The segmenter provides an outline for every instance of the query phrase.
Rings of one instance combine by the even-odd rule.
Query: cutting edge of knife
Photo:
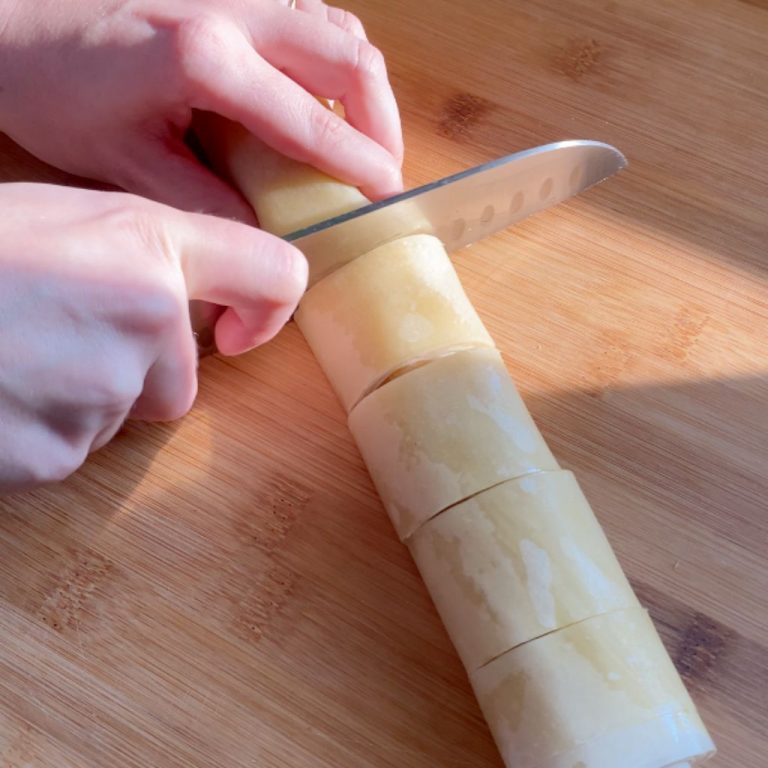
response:
[[[284,239],[291,243],[337,225],[418,196],[429,190],[444,186],[468,177],[502,165],[550,150],[578,147],[591,147],[609,150],[615,155],[618,163],[616,173],[628,166],[628,162],[624,154],[614,146],[601,141],[580,139],[548,143],[506,155],[404,192],[322,221],[285,235]]]
[[[613,154],[617,162],[615,170],[581,189],[582,192],[604,181],[627,166],[628,162],[624,154],[614,146],[601,141],[582,139],[560,141],[537,146],[506,155],[427,184],[404,192],[381,201],[375,202],[354,210],[295,231],[283,237],[287,240],[295,242],[343,223],[416,197],[424,193],[497,167],[537,154],[551,150],[574,148],[591,148],[607,150]],[[211,334],[212,326],[203,323],[201,336],[196,335],[199,357],[210,355],[217,350]]]

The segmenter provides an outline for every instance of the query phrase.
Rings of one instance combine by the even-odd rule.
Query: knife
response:
[[[620,151],[610,145],[595,141],[575,140],[549,144],[508,155],[384,200],[335,217],[287,235],[286,239],[302,250],[310,265],[309,287],[353,259],[387,242],[416,233],[430,234],[439,238],[450,253],[512,225],[532,214],[550,207],[602,181],[626,166],[626,160]]]
[[[287,235],[286,239],[302,250],[309,262],[309,287],[357,257],[383,244],[413,234],[430,234],[439,238],[450,253],[506,228],[537,212],[544,210],[581,192],[620,171],[627,163],[623,154],[612,145],[590,140],[570,140],[548,144],[514,153],[321,222]],[[197,328],[193,319],[200,355],[210,353],[213,339],[209,329]]]

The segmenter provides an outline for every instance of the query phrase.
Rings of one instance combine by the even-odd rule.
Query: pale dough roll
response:
[[[446,508],[498,483],[537,470],[558,469],[558,465],[533,421],[505,367],[500,354],[494,349],[472,349],[435,360],[387,383],[362,400],[349,415],[349,426],[389,515],[401,539],[406,539],[423,523]]]
[[[429,359],[463,348],[482,346],[493,347],[493,342],[465,293],[442,243],[432,235],[413,235],[381,246],[351,262],[322,280],[306,293],[294,318],[347,412],[366,394],[395,372],[420,360]]]
[[[340,215],[368,204],[368,199],[356,188],[333,179],[314,168],[281,155],[268,147],[239,124],[225,120],[217,116],[203,116],[196,119],[196,131],[205,145],[206,151],[217,169],[229,176],[257,213],[260,227],[266,231],[283,236],[326,219]]]
[[[490,489],[442,513],[418,529],[408,541],[409,548],[453,642],[469,673],[514,647],[552,631],[602,613],[640,606],[589,504],[571,471],[533,473]]]
[[[509,652],[470,675],[475,693],[508,768],[665,768],[680,763],[694,765],[714,753],[713,744],[646,611],[638,608],[602,615],[531,641]]]

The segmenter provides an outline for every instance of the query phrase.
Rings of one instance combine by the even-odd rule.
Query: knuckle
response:
[[[108,231],[128,237],[130,242],[137,240],[144,250],[150,249],[154,251],[160,249],[166,250],[168,243],[167,238],[154,209],[154,204],[149,201],[134,195],[126,194],[119,194],[116,201],[116,205],[105,214],[106,221],[103,222]]]
[[[161,281],[152,281],[148,285],[137,285],[136,296],[137,310],[133,316],[134,320],[127,318],[128,323],[134,323],[134,327],[130,329],[140,334],[147,334],[153,337],[159,336],[172,331],[188,318],[188,306],[186,300],[169,282]]]
[[[87,457],[87,453],[70,449],[64,449],[57,455],[52,456],[44,470],[48,476],[41,481],[44,483],[56,483],[64,481],[78,470],[85,461]]]
[[[158,215],[164,208],[158,204],[138,196],[127,194],[119,194],[116,206],[104,214],[101,224],[106,232],[110,232],[126,250],[128,256],[133,260],[132,266],[137,267],[141,263],[146,264],[147,270],[135,269],[131,271],[142,276],[149,285],[138,286],[142,292],[157,290],[158,267],[167,271],[169,275],[177,271],[180,264],[178,249],[169,230],[167,216]],[[160,287],[161,292],[168,293],[170,287]]]
[[[100,301],[105,307],[104,314],[117,331],[129,338],[152,336],[172,330],[189,319],[187,295],[182,268],[182,259],[177,240],[173,235],[173,219],[163,214],[163,206],[133,195],[115,193],[115,205],[102,214],[98,223],[102,230],[109,233],[114,253],[112,258],[124,258],[124,269],[114,279],[100,282],[101,297]]]
[[[127,192],[112,192],[112,199],[113,205],[109,207],[105,211],[105,215],[113,217],[118,223],[123,221],[129,223],[136,217],[142,217],[149,216],[152,203],[148,200],[138,195]]]
[[[343,11],[342,27],[352,34],[362,37],[365,37],[365,33],[363,24],[357,16],[347,10]]]
[[[144,383],[143,378],[135,371],[127,371],[119,372],[115,365],[108,375],[106,393],[106,416],[110,419],[124,417],[142,393]]]
[[[176,399],[165,404],[159,412],[158,417],[158,421],[174,421],[187,415],[192,408],[196,398],[197,392],[197,383],[196,376],[192,375],[184,385],[179,387]]]
[[[222,49],[222,42],[219,24],[216,18],[209,14],[203,13],[186,18],[179,23],[175,31],[175,52],[177,64],[183,79],[197,81],[200,77],[201,68],[205,68],[206,64],[213,63],[218,57],[217,53]]]
[[[355,56],[353,68],[358,77],[362,79],[379,79],[384,75],[386,67],[384,57],[380,50],[365,40],[357,39],[354,52]]]
[[[99,413],[100,418],[109,420],[122,417],[128,412],[143,390],[143,377],[137,372],[115,360],[111,360],[100,366],[89,375],[88,379],[82,382],[80,388],[80,401],[87,403],[91,410]]]
[[[331,151],[343,141],[345,132],[342,120],[333,112],[315,104],[310,118],[311,132],[321,149],[321,153],[325,154]]]
[[[87,458],[87,451],[74,447],[67,442],[58,439],[50,440],[35,446],[23,460],[22,487],[31,487],[62,482],[77,471]]]
[[[197,375],[193,355],[190,355],[188,360],[178,367],[174,376],[172,386],[165,386],[157,390],[150,386],[136,403],[131,412],[131,416],[140,420],[152,422],[170,422],[182,418],[191,410],[197,395]]]
[[[341,8],[329,6],[327,12],[329,21],[349,32],[355,34],[362,30],[362,24],[358,18],[351,12]]]

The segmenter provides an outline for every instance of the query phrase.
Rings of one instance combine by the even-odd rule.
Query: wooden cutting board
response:
[[[654,0],[457,1],[355,0],[349,3],[387,56],[403,115],[407,143],[406,178],[410,187],[518,149],[566,138],[599,138],[621,147],[632,166],[596,190],[456,255],[457,268],[557,457],[578,474],[634,585],[652,613],[721,750],[712,768],[765,768],[768,739],[768,340],[768,7],[763,0]],[[465,678],[406,551],[396,540],[327,384],[295,327],[288,327],[273,344],[237,359],[206,359],[200,370],[200,397],[191,415],[171,426],[132,425],[66,484],[0,500],[0,765],[4,768],[386,768],[497,768],[501,765]],[[5,141],[0,147],[2,179],[66,180]]]

